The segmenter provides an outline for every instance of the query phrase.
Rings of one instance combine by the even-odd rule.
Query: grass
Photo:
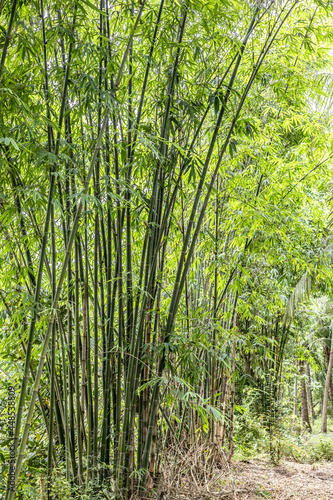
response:
[[[290,435],[288,440],[284,439],[282,443],[282,454],[287,458],[292,458],[298,461],[310,463],[328,461],[333,461],[333,419],[330,418],[328,424],[328,432],[325,434],[321,433],[321,419],[320,417],[315,420],[312,433],[303,432],[297,435],[295,432]]]
[[[301,427],[299,421],[295,422],[292,416],[286,416],[280,426],[273,435],[273,446],[277,451],[279,458],[292,459],[301,463],[309,463],[333,461],[333,418],[328,418],[328,432],[325,434],[321,433],[321,418],[320,416],[315,420],[311,434],[305,431],[300,431]],[[253,419],[249,413],[248,415],[240,420],[236,426],[235,439],[235,453],[234,458],[237,460],[248,460],[252,458],[268,460],[270,453],[270,445],[269,434],[267,430],[258,419]]]

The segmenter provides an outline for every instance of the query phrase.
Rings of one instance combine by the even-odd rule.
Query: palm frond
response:
[[[314,276],[306,271],[302,276],[299,281],[296,285],[287,303],[284,314],[283,321],[283,325],[290,325],[291,322],[298,304],[300,304],[308,296],[312,289],[314,282]]]

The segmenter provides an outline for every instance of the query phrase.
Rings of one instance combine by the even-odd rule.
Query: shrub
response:
[[[326,437],[322,437],[316,442],[312,442],[314,441],[308,443],[308,451],[309,457],[311,461],[333,461],[333,443],[331,442],[331,438]]]

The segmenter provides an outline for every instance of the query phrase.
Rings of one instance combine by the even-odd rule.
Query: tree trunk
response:
[[[299,363],[301,380],[301,412],[302,422],[303,426],[309,430],[311,432],[313,431],[312,430],[309,417],[308,406],[306,387],[306,385],[304,375],[304,361],[300,359]]]
[[[330,377],[329,393],[328,398],[329,396],[329,400],[331,407],[331,415],[333,415],[333,390],[332,377]],[[328,368],[329,360],[330,353],[329,348],[327,345],[324,345],[323,352],[326,363],[327,368]]]
[[[313,402],[312,392],[311,383],[311,376],[310,367],[309,363],[306,363],[306,370],[308,389],[308,398],[310,411],[311,413],[312,425],[314,424],[315,414]]]
[[[296,378],[295,376],[294,385],[294,406],[293,413],[295,417],[297,417],[297,413],[298,397],[297,376]]]
[[[222,434],[221,443],[221,447],[223,448],[225,444],[226,435],[227,417],[229,409],[230,386],[230,382],[229,377],[226,382],[226,389],[225,394],[223,407],[224,413],[224,417]]]
[[[327,415],[328,403],[330,384],[332,372],[333,356],[332,357],[333,343],[333,333],[331,336],[331,347],[329,356],[328,365],[325,384],[324,396],[322,410],[322,422],[321,431],[324,433],[328,432],[327,431]],[[332,322],[331,327],[333,327],[333,323]]]
[[[231,395],[229,419],[229,448],[228,461],[230,461],[233,455],[234,447],[233,435],[234,433],[234,413],[235,391],[235,365],[236,347],[236,343],[234,339],[232,349],[232,372],[231,391]],[[235,314],[234,326],[236,326],[236,316]]]

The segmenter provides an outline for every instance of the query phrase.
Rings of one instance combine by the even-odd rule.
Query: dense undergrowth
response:
[[[275,466],[282,460],[287,459],[294,460],[301,463],[311,463],[318,462],[333,461],[333,417],[329,417],[328,428],[328,432],[325,434],[321,433],[321,416],[316,418],[312,427],[312,434],[302,427],[301,419],[290,415],[284,416],[271,441],[268,429],[263,420],[245,410],[243,415],[237,417],[235,423],[235,460],[247,460],[256,459],[270,461],[271,451],[271,446],[275,447],[277,460]]]

